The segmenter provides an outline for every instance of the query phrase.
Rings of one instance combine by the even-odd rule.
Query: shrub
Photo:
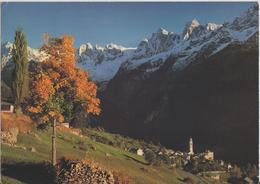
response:
[[[167,164],[171,164],[171,159],[169,158],[170,157],[164,154],[160,155],[159,156],[159,161],[160,159],[163,163]]]
[[[50,123],[41,123],[37,125],[37,129],[40,130],[47,130],[51,127]]]
[[[144,157],[146,161],[150,164],[155,164],[157,160],[156,159],[156,154],[152,151],[148,149],[148,150],[145,151]]]
[[[95,141],[105,144],[109,145],[113,145],[113,142],[110,140],[104,137],[96,135],[97,136],[93,136]]]

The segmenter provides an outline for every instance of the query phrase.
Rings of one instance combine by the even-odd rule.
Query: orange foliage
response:
[[[28,111],[32,113],[38,113],[42,111],[41,107],[39,106],[35,107],[31,106],[28,106],[27,111]]]
[[[53,38],[48,41],[41,49],[49,56],[41,65],[34,77],[32,84],[32,97],[35,103],[30,107],[28,109],[29,112],[34,114],[42,112],[37,106],[42,105],[48,101],[52,95],[55,95],[56,93],[63,92],[70,96],[70,100],[79,99],[83,101],[82,107],[85,108],[86,112],[96,115],[99,115],[101,111],[100,107],[100,100],[96,97],[97,91],[97,87],[95,83],[89,80],[89,76],[87,72],[81,69],[76,68],[75,57],[75,50],[73,46],[74,40],[72,36],[65,35],[60,38]],[[56,114],[56,115],[60,122],[64,121],[64,117],[60,114]],[[51,117],[53,115],[47,114]]]
[[[55,91],[54,90],[52,82],[49,76],[45,75],[46,74],[41,74],[38,78],[37,80],[33,81],[33,87],[35,91],[35,95],[36,93],[39,98],[39,100],[42,102],[47,102],[51,94],[52,95],[53,95]]]

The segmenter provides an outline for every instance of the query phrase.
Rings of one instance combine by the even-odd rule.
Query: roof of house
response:
[[[1,100],[1,105],[13,105],[13,104],[8,102],[2,101]]]

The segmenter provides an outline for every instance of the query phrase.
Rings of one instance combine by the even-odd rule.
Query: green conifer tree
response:
[[[21,105],[23,98],[25,95],[27,89],[26,85],[28,85],[28,62],[27,43],[26,38],[21,28],[17,28],[15,35],[14,43],[12,51],[12,59],[14,63],[13,77],[12,84],[12,88],[14,100],[15,110],[16,113],[20,113],[22,112]]]

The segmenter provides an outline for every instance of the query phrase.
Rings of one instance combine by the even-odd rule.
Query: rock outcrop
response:
[[[9,129],[1,132],[1,138],[4,143],[7,143],[13,145],[17,143],[17,137],[19,132],[18,128],[14,127],[13,127]]]

